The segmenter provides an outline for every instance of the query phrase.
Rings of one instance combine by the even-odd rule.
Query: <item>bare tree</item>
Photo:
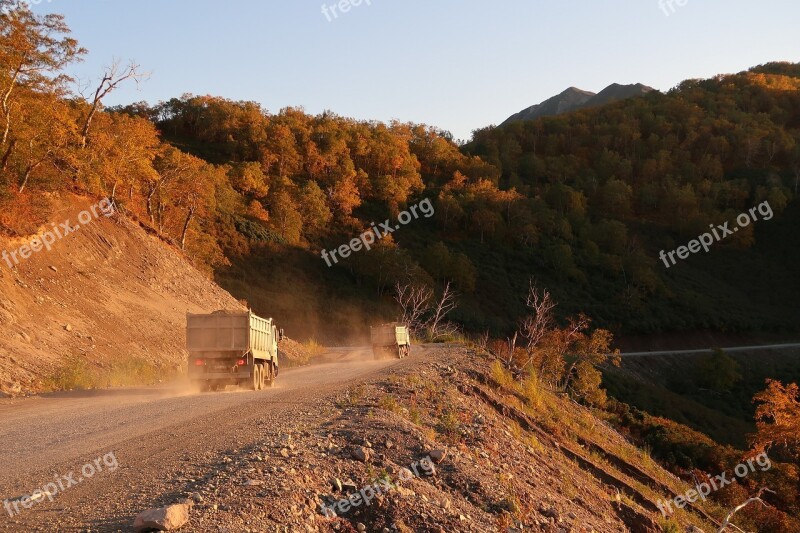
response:
[[[114,59],[110,67],[107,67],[91,101],[91,106],[84,123],[81,134],[81,147],[85,149],[87,142],[88,134],[93,120],[96,114],[102,108],[102,100],[116,89],[124,82],[128,80],[134,80],[138,84],[149,77],[149,73],[144,73],[140,71],[141,66],[132,61],[123,69],[119,60]]]
[[[724,533],[728,527],[734,528],[736,530],[741,532],[741,529],[730,522],[734,515],[752,503],[759,503],[765,506],[769,505],[760,498],[766,491],[775,495],[775,492],[767,488],[761,488],[758,493],[733,509],[726,517],[717,533]]]
[[[401,321],[409,326],[412,332],[427,330],[433,340],[457,333],[459,329],[457,325],[446,321],[447,315],[458,306],[456,300],[457,295],[451,288],[450,282],[446,284],[441,297],[437,299],[434,292],[431,288],[418,284],[397,282],[395,286],[395,299],[400,306],[402,311]]]
[[[433,340],[453,334],[457,331],[457,327],[450,323],[446,323],[445,320],[448,314],[457,308],[456,293],[452,291],[450,281],[445,286],[441,297],[432,310],[432,314],[426,325],[429,330]]]
[[[408,283],[397,282],[395,286],[395,299],[400,306],[402,311],[402,316],[401,321],[409,327],[413,333],[424,328],[425,324],[423,318],[429,311],[434,294],[430,288],[420,285]]]
[[[526,351],[528,355],[526,366],[530,364],[534,357],[537,348],[545,336],[554,326],[553,310],[556,306],[548,290],[544,289],[540,291],[535,283],[532,279],[529,285],[529,289],[526,300],[527,307],[531,310],[531,314],[524,318],[520,324],[520,333],[526,342]]]

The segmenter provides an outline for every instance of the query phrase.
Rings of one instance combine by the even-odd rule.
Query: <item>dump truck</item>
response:
[[[371,327],[371,339],[374,357],[378,359],[386,356],[395,357],[402,359],[410,354],[411,341],[409,331],[407,326],[397,323],[392,323]]]
[[[186,344],[189,355],[188,375],[190,380],[204,392],[218,390],[230,385],[235,385],[251,390],[262,390],[273,385],[278,373],[278,342],[283,339],[283,330],[278,330],[272,319],[263,319],[250,311],[244,312],[219,311],[209,314],[187,314]]]

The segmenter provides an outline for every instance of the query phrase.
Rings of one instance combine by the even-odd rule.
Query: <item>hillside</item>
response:
[[[102,215],[54,243],[50,251],[42,250],[12,269],[4,261],[0,266],[0,325],[4,333],[0,338],[0,391],[15,395],[26,392],[73,386],[133,385],[156,380],[166,380],[184,369],[186,353],[184,347],[185,313],[190,312],[210,312],[220,309],[241,309],[242,305],[189,264],[177,251],[124,216],[114,215],[108,218]],[[51,195],[52,223],[41,224],[44,231],[67,221],[77,227],[78,214],[95,204],[90,199],[72,194]],[[30,242],[32,237],[28,235],[15,238],[0,237],[0,249],[10,251]]]
[[[327,113],[315,117],[293,108],[272,115],[253,103],[189,96],[152,106],[137,104],[117,111],[154,122],[168,142],[218,166],[241,205],[232,205],[229,191],[200,234],[191,235],[186,248],[191,256],[209,256],[208,245],[215,241],[231,264],[216,266],[217,281],[239,298],[253,298],[301,318],[293,328],[324,341],[346,342],[335,322],[317,319],[331,310],[353,317],[393,318],[393,287],[398,280],[440,288],[449,280],[460,293],[460,304],[453,317],[468,331],[508,335],[524,309],[522,297],[532,277],[556,294],[561,318],[583,312],[618,336],[733,331],[745,337],[791,338],[797,333],[800,282],[793,273],[798,257],[796,225],[800,215],[797,199],[798,75],[795,65],[775,64],[708,80],[689,80],[667,94],[654,93],[568,114],[477,131],[472,142],[458,150],[446,133],[422,125],[365,123]],[[334,249],[370,227],[428,198],[436,209],[435,218],[415,220],[369,253],[358,253],[328,269],[319,255],[321,249]],[[709,252],[666,267],[658,256],[755,207],[760,206],[765,215]],[[299,282],[302,305],[285,288],[286,270]],[[629,88],[613,85],[599,97],[612,99]],[[167,173],[174,163],[157,158],[156,167]]]
[[[688,80],[668,93],[617,102],[600,108],[478,131],[464,150],[501,169],[500,186],[525,193],[531,213],[517,213],[517,227],[550,228],[543,233],[535,232],[539,254],[528,255],[550,287],[558,287],[561,301],[580,308],[620,333],[694,332],[707,329],[758,333],[796,330],[800,292],[793,266],[797,263],[798,178],[800,155],[800,74],[796,64],[770,64],[746,72],[703,80]],[[659,257],[724,222],[731,224],[736,217],[759,203],[776,209],[774,216],[740,229],[734,238],[676,264],[665,264]],[[515,250],[513,259],[495,254],[498,269],[507,271],[522,263],[522,252]]]
[[[604,385],[614,398],[656,416],[667,418],[686,425],[711,437],[717,442],[742,448],[746,447],[746,436],[755,432],[753,396],[763,389],[765,379],[776,379],[785,382],[794,382],[800,374],[800,348],[787,348],[746,352],[730,352],[719,360],[707,355],[664,355],[624,358],[620,368],[609,368],[605,370]]]
[[[542,117],[559,115],[582,109],[587,109],[604,105],[617,101],[645,95],[655,90],[650,87],[640,84],[622,85],[615,83],[603,89],[599,94],[572,87],[557,95],[539,104],[534,105],[509,117],[500,125],[505,125],[517,122],[534,120]]]
[[[447,284],[460,295],[452,318],[464,331],[510,336],[525,310],[524,297],[531,278],[554,293],[561,321],[582,312],[619,336],[729,331],[745,336],[791,337],[797,334],[800,281],[795,274],[800,246],[795,228],[800,217],[800,73],[796,64],[776,63],[706,80],[688,80],[666,94],[654,92],[564,114],[476,130],[470,143],[460,147],[448,132],[421,124],[353,120],[328,111],[314,117],[295,107],[270,113],[257,103],[188,94],[155,104],[139,103],[107,109],[102,102],[60,97],[67,89],[64,69],[84,54],[60,17],[39,20],[31,14],[19,19],[8,39],[9,59],[49,75],[26,76],[10,86],[9,105],[26,110],[11,120],[3,149],[0,191],[0,230],[7,232],[22,223],[35,227],[51,218],[40,198],[75,187],[89,195],[108,198],[162,239],[178,247],[198,268],[211,273],[237,299],[253,302],[261,314],[288,314],[290,335],[340,343],[359,338],[342,332],[397,317],[393,299],[397,284],[425,287],[440,295]],[[675,252],[743,216],[748,223],[700,253],[675,262]],[[366,250],[348,253],[349,242],[382,223],[391,229]],[[606,102],[647,88],[614,86],[596,96]],[[43,56],[30,57],[24,50],[49,31]],[[346,255],[328,268],[323,252],[343,249]],[[424,218],[405,211],[429,205]]]

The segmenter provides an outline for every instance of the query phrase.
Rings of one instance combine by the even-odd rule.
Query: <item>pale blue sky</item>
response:
[[[138,93],[132,85],[109,97],[109,105],[144,100],[153,103],[189,92],[258,101],[272,113],[286,106],[303,106],[310,114],[328,110],[359,119],[420,121],[449,130],[458,138],[468,138],[473,129],[500,122],[509,115],[573,86],[596,92],[611,83],[644,83],[665,91],[684,79],[742,70],[772,60],[800,61],[800,1],[673,0],[674,11],[667,16],[656,0],[372,0],[328,21],[321,8],[335,0],[43,0],[31,9],[64,13],[78,40],[91,51],[85,61],[71,70],[85,81],[94,80],[113,57],[136,60],[153,74]]]

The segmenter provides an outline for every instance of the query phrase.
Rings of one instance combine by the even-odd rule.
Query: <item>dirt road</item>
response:
[[[683,355],[706,354],[714,352],[710,347],[705,349],[679,350],[649,351],[645,352],[628,352],[620,354],[623,357],[643,357],[652,356],[675,355]],[[760,345],[752,346],[747,346],[727,347],[721,348],[726,352],[730,353],[769,350],[786,350],[800,348],[800,343],[791,343],[787,344]]]
[[[194,470],[203,468],[201,457],[244,448],[265,432],[280,433],[282,422],[300,414],[312,415],[315,409],[323,408],[327,397],[360,382],[386,374],[390,369],[425,359],[428,349],[417,346],[412,357],[404,360],[373,361],[370,349],[338,349],[329,351],[320,364],[282,371],[274,389],[258,392],[194,393],[181,386],[127,390],[66,393],[26,399],[0,401],[0,451],[2,462],[0,473],[0,499],[13,499],[34,491],[59,478],[66,487],[51,503],[45,498],[30,509],[19,506],[19,514],[6,504],[0,519],[0,531],[129,531],[136,513],[181,492],[181,481],[188,462]],[[81,472],[83,466],[112,452],[113,459],[86,470],[101,470],[84,479]]]

